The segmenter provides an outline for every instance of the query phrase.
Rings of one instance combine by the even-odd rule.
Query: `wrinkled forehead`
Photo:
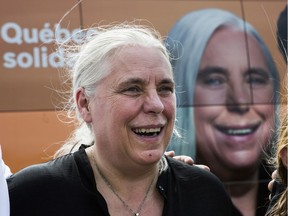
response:
[[[137,72],[138,70],[144,73],[148,73],[150,71],[157,71],[162,72],[162,75],[167,74],[167,76],[173,76],[171,64],[169,58],[160,48],[156,47],[151,47],[136,45],[131,46],[126,46],[119,49],[115,50],[114,54],[111,57],[109,63],[111,72],[117,72],[120,67],[123,71],[132,71]]]
[[[126,46],[116,50],[106,59],[105,67],[106,73],[104,77],[96,83],[96,86],[103,85],[116,85],[122,82],[127,82],[124,80],[137,80],[135,79],[143,80],[143,82],[148,82],[153,80],[156,84],[162,82],[161,80],[170,80],[171,83],[174,83],[172,68],[169,60],[166,55],[161,52],[161,50],[155,47],[135,46]]]

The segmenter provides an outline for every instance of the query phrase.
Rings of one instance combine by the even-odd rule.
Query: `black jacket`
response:
[[[96,187],[93,171],[84,149],[81,149],[73,154],[69,154],[43,164],[35,165],[26,168],[13,175],[7,180],[9,190],[11,210],[11,216],[105,216],[109,215],[106,202]],[[209,172],[201,169],[194,166],[190,166],[170,158],[166,158],[170,167],[158,177],[157,187],[165,202],[162,216],[224,216],[239,215],[233,206],[230,199],[221,183],[216,176]]]

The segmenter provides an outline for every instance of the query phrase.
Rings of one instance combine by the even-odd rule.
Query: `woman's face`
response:
[[[268,143],[274,128],[274,107],[272,103],[273,93],[273,85],[272,78],[259,45],[254,38],[248,35],[247,39],[248,47],[248,54],[245,44],[245,37],[244,33],[228,28],[217,30],[208,43],[201,61],[199,72],[197,77],[194,97],[195,107],[195,116],[197,147],[197,157],[202,161],[206,158],[207,163],[232,169],[252,168],[258,166],[259,157]]]
[[[102,156],[110,159],[119,165],[125,164],[126,167],[134,163],[147,164],[158,162],[166,149],[173,131],[175,118],[176,102],[174,90],[174,82],[172,72],[164,56],[158,49],[135,46],[123,48],[116,54],[111,63],[112,67],[112,72],[96,86],[95,92],[95,98],[90,104],[91,120],[94,132],[96,136],[97,149]]]

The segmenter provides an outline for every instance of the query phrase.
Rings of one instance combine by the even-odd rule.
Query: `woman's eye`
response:
[[[167,95],[173,93],[174,93],[174,87],[170,86],[161,86],[158,90],[159,93]]]
[[[269,75],[269,73],[264,70],[260,69],[250,69],[249,74],[248,72],[246,79],[247,77],[247,82],[251,85],[257,87],[257,86],[261,86],[265,85],[270,84],[271,78]]]
[[[203,82],[203,84],[208,86],[213,87],[219,86],[225,82],[225,79],[219,76],[220,77],[208,77],[204,78],[202,82]]]
[[[128,87],[130,88],[126,89],[126,91],[135,92],[139,92],[140,91],[138,87]]]
[[[132,87],[128,87],[123,90],[122,93],[126,95],[133,95],[131,96],[135,95],[139,95],[141,92],[141,88],[140,88],[137,86],[130,86]]]
[[[260,85],[267,85],[265,84],[269,83],[269,79],[259,76],[255,76],[251,75],[250,77],[249,75],[248,82],[248,83],[255,86]]]
[[[206,88],[216,88],[220,87],[229,81],[229,76],[226,69],[218,66],[207,66],[200,70],[197,76],[197,78],[196,82]]]

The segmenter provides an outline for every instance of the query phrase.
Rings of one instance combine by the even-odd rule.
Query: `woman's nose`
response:
[[[227,108],[230,112],[237,112],[241,114],[245,114],[244,113],[249,111],[252,101],[251,89],[248,87],[246,88],[242,86],[243,87],[240,87],[234,86],[230,88],[227,93],[227,100],[226,104]]]
[[[161,99],[161,98],[156,91],[152,91],[154,92],[151,92],[146,96],[143,107],[144,107],[144,111],[147,113],[159,113],[163,112],[164,108],[164,105]]]

